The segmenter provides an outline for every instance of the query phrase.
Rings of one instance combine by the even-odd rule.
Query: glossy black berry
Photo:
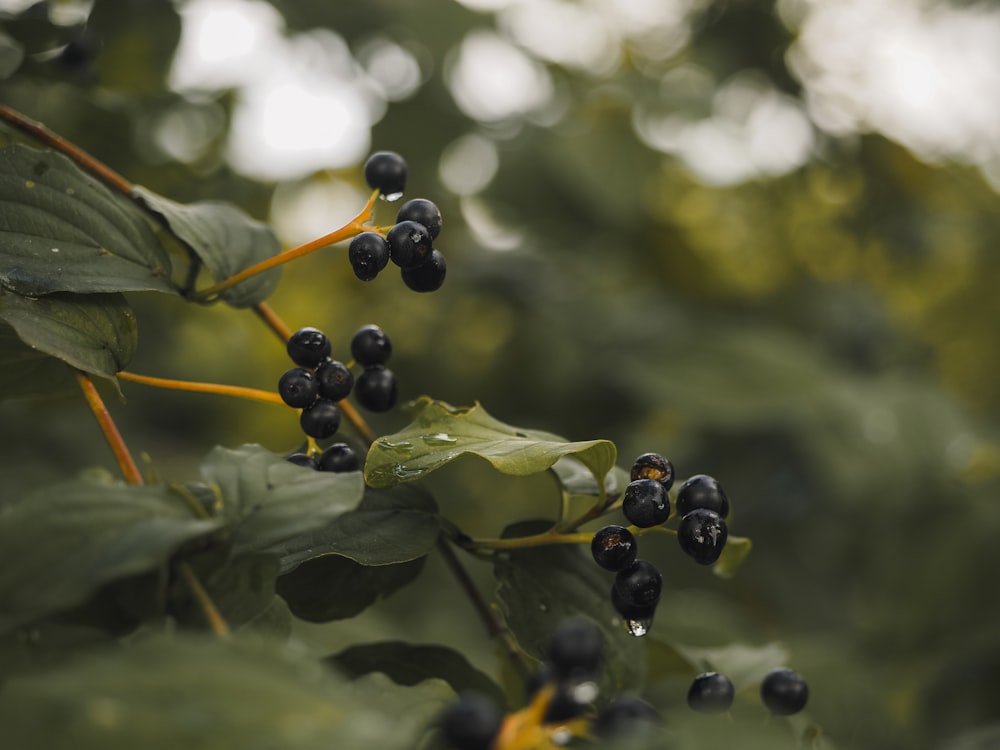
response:
[[[285,460],[296,465],[313,469],[318,469],[316,459],[310,454],[297,452],[286,456]]]
[[[525,695],[530,700],[539,690],[555,681],[555,676],[554,671],[551,665],[547,663],[542,663],[528,678],[525,682]]]
[[[355,237],[351,242],[348,249],[348,258],[354,272],[358,279],[362,281],[371,281],[387,266],[390,257],[388,244],[382,236],[373,232],[363,232]]]
[[[439,719],[439,725],[445,745],[454,750],[489,750],[500,731],[504,717],[504,712],[489,696],[469,691],[460,694],[457,701],[446,708]]]
[[[592,554],[596,563],[604,569],[616,572],[628,567],[635,561],[637,554],[637,543],[633,534],[624,527],[616,525],[609,525],[602,528],[595,533],[591,545]]]
[[[617,587],[613,585],[611,591],[611,603],[620,616],[627,622],[647,622],[652,620],[655,614],[657,603],[639,605],[630,603],[623,598]]]
[[[310,406],[317,398],[319,391],[319,384],[311,371],[301,367],[288,369],[280,378],[278,384],[278,392],[284,403],[293,408],[304,408]]]
[[[381,328],[375,325],[366,325],[356,331],[352,338],[350,346],[352,356],[356,362],[364,367],[375,365],[384,364],[388,361],[392,353],[392,346],[391,341]]]
[[[300,329],[291,335],[286,345],[287,353],[295,364],[309,368],[315,367],[331,355],[331,343],[326,334],[313,327],[306,327]]]
[[[692,683],[687,694],[687,702],[690,708],[701,713],[722,713],[728,711],[734,700],[735,690],[733,684],[726,676],[716,672],[706,672],[697,676]]]
[[[404,221],[414,221],[425,226],[432,240],[439,235],[442,224],[441,212],[436,204],[429,200],[421,198],[415,198],[404,203],[397,212],[396,223]]]
[[[661,482],[668,491],[673,484],[675,476],[674,468],[671,462],[662,455],[655,453],[646,453],[637,457],[631,469],[630,478],[633,482],[638,479],[651,479]]]
[[[300,426],[305,434],[317,439],[324,439],[330,437],[336,433],[340,425],[341,413],[337,405],[333,402],[326,399],[318,399],[313,405],[303,410],[300,416]]]
[[[405,285],[413,291],[426,293],[435,291],[443,285],[447,272],[447,265],[444,255],[436,249],[432,249],[425,261],[416,267],[401,269],[401,277]]]
[[[382,365],[373,365],[366,368],[356,380],[354,391],[355,397],[362,406],[372,412],[382,412],[390,410],[396,403],[398,395],[398,387],[396,378],[393,372]]]
[[[711,510],[717,513],[724,519],[729,515],[730,505],[727,495],[714,477],[703,475],[696,475],[687,479],[679,488],[676,501],[678,513],[684,515],[697,508],[703,508]]]
[[[625,695],[616,698],[606,705],[598,714],[593,723],[593,731],[600,737],[618,736],[632,733],[660,723],[660,714],[652,705],[638,697]]]
[[[589,704],[577,698],[572,687],[568,685],[558,685],[547,707],[542,719],[542,724],[560,724],[580,716],[587,711]]]
[[[405,191],[408,172],[406,161],[398,154],[390,151],[379,151],[372,154],[365,163],[364,172],[366,181],[371,188],[378,189],[383,197],[394,200]]]
[[[678,526],[677,533],[678,541],[683,551],[700,564],[709,565],[717,561],[723,551],[728,535],[727,524],[717,512],[703,508],[696,508],[683,516]]]
[[[386,234],[391,260],[397,265],[404,269],[416,267],[425,261],[431,253],[432,247],[432,240],[426,226],[413,221],[404,221],[396,224]]]
[[[360,460],[355,450],[346,443],[339,442],[330,445],[321,454],[317,462],[318,470],[339,473],[355,471],[360,470]]]
[[[598,673],[603,647],[603,641],[600,631],[593,622],[579,617],[561,621],[549,640],[548,661],[557,679],[563,680],[589,677]]]
[[[778,668],[768,673],[761,682],[760,693],[763,702],[772,713],[778,715],[791,715],[799,712],[806,707],[809,696],[809,688],[802,675],[793,670],[785,668]]]
[[[670,515],[670,506],[668,492],[662,483],[653,479],[637,479],[628,484],[624,492],[622,504],[622,511],[630,523],[641,528],[651,527],[664,523]]]
[[[354,383],[354,376],[344,363],[334,360],[325,360],[315,370],[313,374],[318,386],[319,396],[334,401],[339,401],[347,397],[350,393]]]
[[[616,574],[614,587],[624,603],[637,607],[655,606],[659,599],[662,586],[662,577],[660,572],[653,564],[643,560],[637,560],[632,565]]]

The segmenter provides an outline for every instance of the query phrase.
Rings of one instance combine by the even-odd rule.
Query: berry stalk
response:
[[[209,626],[215,635],[221,638],[227,638],[230,634],[230,628],[190,566],[186,561],[180,561],[176,566],[178,572],[190,590],[205,616]]]
[[[120,467],[125,480],[131,485],[142,485],[144,481],[137,465],[134,460],[92,380],[87,374],[76,370],[75,376],[86,400]]]
[[[141,375],[120,370],[116,375],[118,379],[166,389],[205,393],[228,396],[266,403],[281,405],[283,404],[279,394],[258,389],[220,384],[178,380]]]

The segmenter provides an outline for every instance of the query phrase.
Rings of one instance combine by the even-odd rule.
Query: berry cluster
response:
[[[767,673],[760,683],[759,691],[762,702],[772,714],[782,716],[792,715],[804,709],[808,701],[809,693],[808,685],[800,673],[787,668],[776,668]],[[699,674],[691,684],[687,696],[687,702],[690,708],[701,713],[723,713],[729,710],[734,700],[735,690],[732,682],[724,675],[713,671]]]
[[[374,412],[388,411],[396,404],[398,390],[396,376],[385,365],[392,351],[391,341],[378,326],[370,325],[361,328],[352,336],[351,351],[355,363],[363,367],[363,371],[356,379],[348,365],[331,357],[332,347],[329,336],[314,327],[301,328],[288,338],[286,350],[295,366],[283,373],[278,382],[278,393],[286,405],[300,410],[300,427],[309,438],[323,440],[334,436],[339,428],[342,414],[338,403],[353,393],[363,407]],[[297,464],[329,471],[355,471],[361,465],[356,453],[347,443],[334,443],[326,448],[318,458],[306,453],[291,454],[287,460]]]
[[[617,574],[610,595],[615,608],[624,619],[630,631],[637,635],[645,634],[653,617],[662,590],[662,576],[653,564],[637,558],[638,548],[636,537],[629,528],[618,525],[608,525],[595,532],[591,545],[592,554],[598,565]],[[729,501],[717,480],[705,475],[696,475],[685,481],[679,488],[676,502],[677,514],[682,516],[677,529],[677,537],[683,551],[700,564],[708,565],[718,561],[729,535],[725,520],[729,510]],[[670,490],[674,484],[675,472],[672,463],[661,454],[646,453],[637,457],[630,470],[630,481],[623,493],[621,509],[629,523],[640,529],[662,525],[671,517]]]
[[[445,280],[447,265],[443,254],[432,245],[443,225],[440,209],[428,199],[418,198],[405,202],[398,211],[395,224],[383,235],[374,231],[361,232],[350,243],[348,251],[349,259],[355,274],[361,281],[371,281],[387,266],[390,260],[400,268],[403,281],[410,289],[419,292],[431,292],[441,287]],[[407,173],[406,163],[397,153],[381,150],[370,156],[365,165],[365,177],[371,187],[379,190],[385,199],[394,200],[401,196],[405,188]]]

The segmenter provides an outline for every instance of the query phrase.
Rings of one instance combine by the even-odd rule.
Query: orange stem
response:
[[[81,371],[75,371],[76,378],[86,400],[94,415],[103,434],[108,442],[126,480],[129,484],[140,485],[144,483],[143,478],[136,464],[122,438],[93,382],[87,374]]]
[[[269,305],[265,302],[260,302],[252,308],[261,320],[283,341],[287,341],[292,336],[292,331]]]
[[[129,381],[146,385],[168,389],[236,397],[266,403],[282,405],[284,403],[276,392],[265,391],[258,389],[212,383],[185,381],[142,375],[121,371],[116,376],[121,380]]]
[[[224,638],[230,636],[230,628],[190,566],[186,561],[181,561],[176,566],[178,571],[188,586],[206,618],[210,627],[215,635]]]

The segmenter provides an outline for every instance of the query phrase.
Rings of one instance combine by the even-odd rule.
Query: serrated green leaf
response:
[[[360,472],[335,473],[318,471],[294,465],[278,455],[258,445],[244,445],[236,449],[216,447],[208,454],[201,468],[203,479],[216,489],[221,500],[220,517],[226,520],[232,530],[231,539],[235,554],[264,550],[292,537],[321,528],[343,513],[355,509],[363,497],[364,483]]]
[[[302,750],[322,748],[378,748],[382,750],[412,750],[453,694],[444,684],[432,680],[410,688],[398,687],[380,674],[349,682],[331,670],[318,668],[314,659],[297,649],[266,642],[249,642],[245,639],[214,640],[194,639],[150,639],[124,649],[80,660],[38,676],[10,679],[0,697],[0,717],[5,747],[56,750],[215,750],[220,747]]]
[[[736,536],[729,536],[719,558],[713,566],[713,572],[723,578],[730,578],[737,572],[751,551],[752,543],[749,538]]]
[[[0,318],[10,325],[24,343],[33,349],[61,360],[79,370],[109,379],[117,386],[116,374],[130,363],[137,345],[137,325],[135,315],[123,296],[119,294],[86,295],[57,293],[36,298],[30,298],[0,291]],[[16,364],[0,359],[0,367],[6,368]]]
[[[170,281],[171,261],[150,227],[149,219],[129,200],[114,193],[61,154],[34,149],[14,143],[0,150],[0,286],[23,296],[36,296],[60,291],[82,293],[138,291],[178,292]]]
[[[570,617],[584,617],[593,621],[603,635],[604,655],[601,679],[602,694],[608,696],[624,691],[639,691],[645,679],[645,644],[643,639],[629,634],[609,598],[614,577],[594,564],[589,554],[575,545],[551,545],[553,546],[512,550],[495,558],[494,571],[497,581],[497,598],[508,625],[525,651],[540,660],[546,659],[548,640],[561,621]],[[551,527],[550,522],[523,522],[508,528],[503,536],[514,537],[543,532]]]
[[[369,451],[365,467],[365,479],[372,487],[391,487],[423,476],[464,455],[474,455],[485,459],[499,471],[513,475],[528,475],[548,470],[563,456],[572,456],[585,465],[599,484],[615,464],[616,450],[612,442],[605,440],[570,442],[550,433],[513,427],[493,418],[479,405],[458,408],[425,397],[415,402],[416,413],[412,423],[397,433],[379,438]]]
[[[233,204],[218,202],[203,202],[188,204],[180,204],[137,186],[133,192],[139,200],[152,211],[162,217],[172,233],[186,245],[207,267],[215,281],[222,281],[255,264],[279,253],[281,248],[278,238],[270,227],[251,218]],[[266,299],[276,289],[282,270],[278,267],[259,274],[222,292],[220,298],[234,307],[250,307]]]
[[[0,632],[28,623],[48,613],[65,610],[85,601],[106,583],[163,567],[182,544],[217,531],[222,521],[193,518],[190,508],[174,492],[163,486],[131,486],[89,477],[52,486],[0,505]]]
[[[400,641],[383,641],[352,646],[328,657],[326,661],[351,677],[357,677],[374,672],[381,672],[398,684],[409,686],[431,679],[445,680],[456,692],[473,691],[489,696],[502,706],[507,702],[501,688],[486,675],[471,665],[465,657],[453,649],[437,645],[412,644]]]
[[[322,528],[286,540],[267,551],[280,557],[281,572],[286,573],[308,560],[327,555],[340,555],[366,566],[376,566],[409,561],[426,555],[436,543],[440,533],[436,504],[431,496],[423,489],[412,486],[402,486],[388,490],[366,490],[363,499],[356,509],[344,513]]]

